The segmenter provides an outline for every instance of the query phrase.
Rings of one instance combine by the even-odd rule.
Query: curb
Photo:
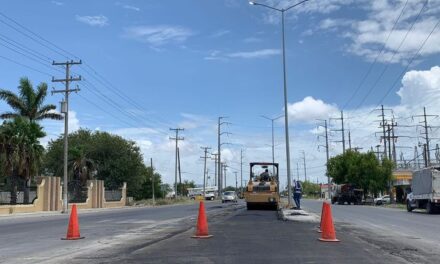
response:
[[[318,223],[320,222],[320,218],[317,214],[308,212],[304,210],[280,209],[282,210],[279,210],[279,216],[282,220],[286,221],[303,222],[314,223]]]

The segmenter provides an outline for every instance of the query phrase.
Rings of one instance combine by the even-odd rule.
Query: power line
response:
[[[35,68],[32,67],[16,61],[14,60],[1,55],[0,54],[0,58],[1,58],[8,61],[21,66],[27,68],[36,72],[38,72],[44,75],[51,77],[52,75],[46,72],[44,72]]]
[[[383,96],[379,102],[379,104],[381,104],[385,98],[386,98],[397,83],[403,76],[405,74],[409,67],[411,65],[415,58],[417,58],[419,54],[435,30],[436,30],[440,23],[440,20],[439,20],[429,34],[425,39],[422,44],[419,48],[414,54],[405,68],[401,73],[396,79],[387,91],[385,95]]]
[[[67,58],[66,54],[75,58],[79,58],[77,56],[66,50],[62,48],[38,34],[26,27],[10,17],[1,12],[0,11],[0,16],[2,16],[11,22],[0,19],[0,23],[2,23],[23,35],[46,48],[62,56]],[[118,96],[131,104],[139,108],[141,106],[130,98],[124,94],[101,75],[93,68],[89,64],[85,64],[92,72],[103,80],[107,83],[106,87],[110,87],[113,92]],[[85,67],[80,67],[87,72],[94,78],[93,74],[91,74]],[[151,122],[161,123],[161,122],[150,119]],[[162,126],[167,126],[169,125],[162,122]],[[95,78],[96,79],[99,83],[99,79]],[[19,64],[23,67],[25,65]],[[28,66],[24,67],[32,68]],[[39,54],[46,57],[40,53]]]
[[[407,0],[404,5],[392,28],[389,33],[385,41],[382,46],[380,51],[376,56],[374,60],[370,65],[366,73],[359,84],[354,92],[349,99],[342,108],[343,111],[348,105],[351,101],[357,94],[371,72],[377,61],[380,55],[381,55],[385,48],[391,35],[394,31],[398,22],[400,19],[407,5],[408,1],[409,0]]]
[[[428,0],[426,0],[424,4],[417,15],[410,27],[407,31],[404,37],[401,41],[397,49],[394,50],[391,59],[387,62],[391,63],[395,56],[399,51],[403,44],[406,40],[409,34],[412,30],[415,24],[418,20],[420,16],[425,8],[428,2]],[[380,81],[387,70],[390,64],[386,64],[379,76],[374,83],[370,88],[362,99],[361,101],[356,108],[357,110],[362,105]]]

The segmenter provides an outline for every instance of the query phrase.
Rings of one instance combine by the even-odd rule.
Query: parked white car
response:
[[[384,195],[386,196],[379,197],[374,199],[374,204],[376,205],[389,204],[390,202],[390,196],[388,195]]]
[[[215,198],[215,192],[213,191],[209,191],[205,193],[205,200],[214,200]]]
[[[237,196],[235,192],[233,191],[227,191],[222,194],[222,203],[228,202],[228,201],[237,203]]]

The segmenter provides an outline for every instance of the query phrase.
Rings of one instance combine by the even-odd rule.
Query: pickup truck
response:
[[[406,205],[407,203],[407,211],[410,212],[414,209],[420,208],[422,209],[426,209],[429,214],[432,214],[436,212],[440,209],[440,167],[429,167],[414,172],[412,177],[411,192],[407,196]]]

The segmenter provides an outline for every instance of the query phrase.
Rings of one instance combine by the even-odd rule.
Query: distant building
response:
[[[406,190],[411,187],[412,178],[413,172],[413,170],[395,170],[392,172],[393,180],[393,190],[392,190],[395,196],[396,202],[400,203],[404,203],[406,199],[406,194],[407,196]]]
[[[320,194],[321,192],[320,198],[325,199],[330,199],[330,197],[328,195],[328,191],[329,185],[327,184],[320,184],[320,191],[321,189]],[[332,191],[332,186],[335,184],[330,184],[330,191]]]

